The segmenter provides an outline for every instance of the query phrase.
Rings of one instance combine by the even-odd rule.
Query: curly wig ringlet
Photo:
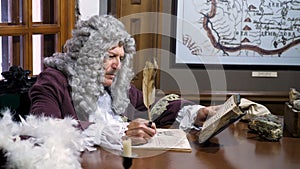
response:
[[[104,93],[104,87],[102,83],[104,79],[105,70],[104,59],[109,58],[108,50],[113,46],[118,44],[124,46],[125,58],[122,62],[122,65],[115,78],[111,87],[110,85],[112,100],[112,107],[117,114],[123,114],[129,102],[128,95],[128,91],[130,87],[130,83],[134,74],[132,68],[132,59],[135,52],[135,44],[134,40],[127,32],[122,22],[112,16],[108,15],[100,16],[96,15],[87,20],[78,21],[75,30],[74,28],[72,38],[67,41],[64,47],[64,53],[56,53],[51,57],[44,58],[44,65],[55,68],[63,72],[68,78],[68,82],[72,89],[71,94],[75,110],[77,115],[80,120],[87,120],[89,114],[93,112],[97,109],[97,103],[98,97]]]

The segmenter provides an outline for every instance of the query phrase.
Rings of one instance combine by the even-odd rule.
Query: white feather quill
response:
[[[153,63],[148,61],[147,61],[143,70],[143,80],[142,84],[143,98],[144,105],[147,107],[148,111],[148,117],[150,121],[152,121],[152,117],[150,109],[151,105],[154,103],[155,99],[155,80],[158,67],[155,59],[153,59]]]

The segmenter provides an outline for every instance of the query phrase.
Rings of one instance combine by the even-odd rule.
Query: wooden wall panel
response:
[[[160,0],[149,0],[145,1],[137,0],[126,1],[122,0],[117,0],[116,3],[117,14],[116,15],[125,25],[130,34],[135,38],[136,44],[137,53],[134,59],[134,70],[136,75],[133,81],[137,88],[141,89],[142,81],[142,70],[147,60],[152,60],[153,56],[159,61],[156,49],[160,48],[159,40],[160,42],[160,37],[157,33],[159,29],[160,25],[157,13],[160,11]],[[156,83],[156,87],[159,87],[159,74],[158,72]],[[148,16],[143,14],[150,13],[152,14]],[[129,17],[131,19],[126,19]]]

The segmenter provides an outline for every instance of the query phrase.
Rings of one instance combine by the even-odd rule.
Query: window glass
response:
[[[8,71],[10,66],[17,65],[23,65],[23,39],[25,39],[21,36],[0,36],[0,45],[1,43],[0,50],[0,60],[1,64],[0,66],[1,72]]]
[[[32,0],[32,21],[35,22],[42,22],[42,18],[41,5],[41,0]]]
[[[0,13],[0,17],[1,23],[18,24],[22,23],[23,21],[23,9],[22,11],[23,1],[21,0],[0,0],[0,6],[1,4]]]
[[[52,54],[56,51],[55,48],[55,44],[57,40],[57,35],[55,34],[37,34],[32,36],[33,42],[33,65],[33,75],[38,75],[41,71],[43,68],[43,59],[46,57],[52,56]]]
[[[53,0],[32,0],[32,21],[36,23],[52,24],[56,24],[57,22],[57,15],[55,12],[58,6],[56,5],[58,4],[57,1]]]
[[[42,35],[33,35],[32,40],[33,38],[33,50],[32,48],[33,52],[33,75],[36,75],[40,73],[42,69],[42,61],[41,63],[42,57]]]

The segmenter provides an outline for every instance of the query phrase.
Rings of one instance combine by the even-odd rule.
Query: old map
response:
[[[178,0],[177,23],[177,45],[176,50],[177,62],[190,63],[198,63],[202,62],[207,63],[238,64],[290,65],[300,65],[300,1],[294,0]]]

